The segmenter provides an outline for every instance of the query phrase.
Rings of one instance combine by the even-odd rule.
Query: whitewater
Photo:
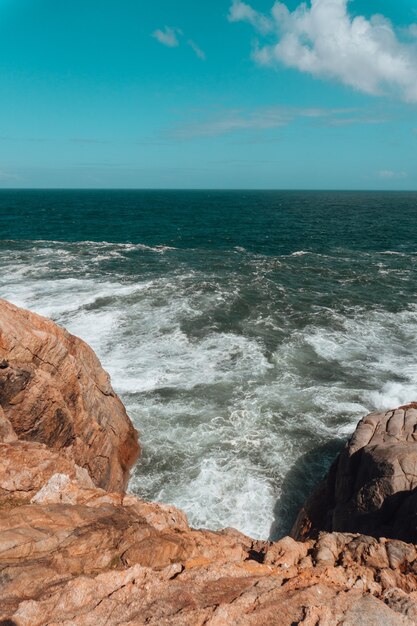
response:
[[[288,246],[288,250],[250,248],[247,238],[219,247],[200,239],[194,247],[158,232],[153,241],[142,235],[143,241],[108,242],[83,239],[72,241],[3,237],[0,246],[0,296],[49,317],[89,343],[97,353],[140,434],[143,451],[128,488],[142,498],[175,504],[186,512],[193,526],[215,529],[232,526],[256,538],[274,538],[286,534],[303,499],[322,476],[361,416],[371,411],[391,408],[417,399],[417,304],[416,300],[417,246],[410,238],[400,244],[391,240],[373,248],[332,241],[320,245]]]

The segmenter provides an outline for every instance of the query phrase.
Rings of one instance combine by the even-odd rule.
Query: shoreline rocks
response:
[[[0,300],[0,626],[136,626],[246,626],[303,624],[307,626],[392,626],[417,624],[417,546],[403,541],[348,532],[320,532],[320,525],[354,519],[360,524],[368,525],[367,515],[381,509],[377,495],[395,496],[410,488],[400,505],[412,512],[414,483],[412,447],[414,440],[414,405],[385,416],[365,418],[334,466],[321,491],[301,512],[296,532],[306,540],[299,542],[288,536],[276,542],[256,541],[231,528],[216,532],[189,528],[185,515],[174,507],[146,502],[123,491],[128,472],[138,452],[137,434],[98,361],[89,346],[49,321]]]
[[[103,370],[95,354],[87,344],[47,319],[0,299],[0,405],[2,409],[0,416],[0,430],[9,442],[14,438],[41,443],[73,460],[77,465],[86,469],[96,486],[115,491],[123,491],[127,483],[129,471],[139,454],[138,438],[123,405],[111,386],[108,374]]]
[[[412,403],[387,412],[370,414],[360,421],[353,435],[333,464],[326,479],[306,502],[297,519],[291,533],[294,538],[301,539],[317,536],[318,531],[357,532],[377,537],[384,537],[417,543],[417,403]]]

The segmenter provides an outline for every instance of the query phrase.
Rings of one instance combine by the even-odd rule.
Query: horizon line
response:
[[[351,192],[356,193],[417,193],[417,188],[413,189],[398,189],[390,188],[386,189],[376,188],[300,188],[290,187],[286,188],[282,187],[264,187],[246,187],[248,188],[236,187],[217,188],[211,187],[144,187],[0,187],[0,193],[4,191],[105,191],[156,191],[161,192],[166,191],[172,192],[176,191],[189,192],[197,192],[201,191],[208,192],[308,192],[336,192],[347,193]]]

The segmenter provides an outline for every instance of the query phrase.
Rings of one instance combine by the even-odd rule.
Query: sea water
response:
[[[185,510],[192,525],[214,529],[231,525],[256,538],[278,537],[288,532],[299,505],[322,476],[362,415],[417,400],[417,193],[203,191],[6,191],[0,191],[0,296],[48,316],[88,342],[97,353],[140,434],[143,451],[130,480],[130,490],[143,498],[174,504]]]

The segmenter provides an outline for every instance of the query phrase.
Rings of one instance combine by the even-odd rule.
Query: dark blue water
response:
[[[228,249],[238,246],[260,254],[287,254],[302,249],[323,253],[339,247],[362,250],[406,249],[410,244],[416,246],[417,193],[355,192],[197,191],[61,191],[15,191],[1,190],[0,195],[0,226],[3,239],[128,242],[188,248]]]
[[[0,191],[0,293],[5,298],[49,316],[89,342],[97,352],[141,433],[144,451],[131,482],[131,489],[144,497],[173,503],[187,510],[192,524],[211,527],[235,526],[254,536],[267,537],[272,523],[276,535],[287,531],[297,507],[362,415],[371,410],[387,408],[417,399],[417,262],[417,193],[158,191],[4,191]]]

